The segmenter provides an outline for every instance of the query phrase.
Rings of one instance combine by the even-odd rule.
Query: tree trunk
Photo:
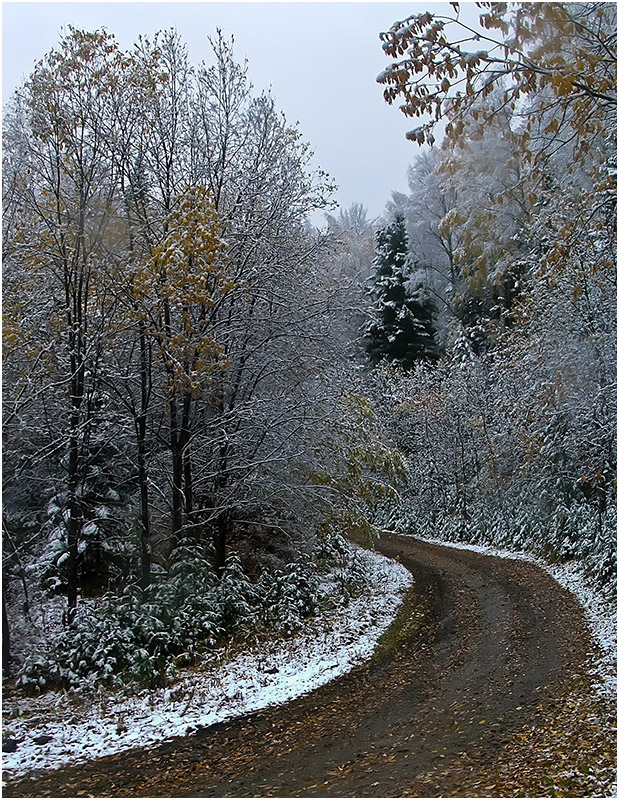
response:
[[[68,552],[67,573],[67,620],[69,624],[73,622],[77,608],[78,590],[78,548],[81,525],[81,507],[77,494],[79,479],[79,445],[77,437],[77,420],[75,415],[72,421],[72,433],[69,446],[69,468],[68,483],[69,499],[68,506],[69,518],[67,522],[67,548]]]
[[[84,208],[80,207],[79,228],[77,238],[79,245],[75,254],[75,260],[69,260],[65,255],[65,266],[64,285],[67,314],[68,346],[70,360],[71,374],[69,382],[69,405],[71,410],[69,428],[69,450],[67,484],[68,496],[67,546],[68,552],[67,575],[67,621],[70,625],[75,618],[78,596],[78,547],[82,524],[82,505],[78,496],[81,468],[83,464],[80,454],[80,442],[83,441],[85,430],[82,407],[85,393],[85,322],[88,305],[88,266],[84,241]]]
[[[217,574],[221,577],[225,567],[226,557],[227,537],[229,521],[229,516],[224,510],[217,519],[215,533],[215,565]]]
[[[172,454],[172,484],[171,501],[172,505],[171,514],[171,524],[172,544],[174,548],[178,543],[183,525],[183,459],[178,436],[175,430],[172,436],[171,446]]]
[[[140,538],[140,555],[141,575],[140,584],[143,591],[149,587],[151,580],[151,561],[148,543],[150,535],[150,524],[149,501],[148,478],[145,462],[145,456],[143,444],[141,441],[138,446],[138,469],[140,489],[140,512],[139,516]]]
[[[229,512],[224,509],[217,516],[215,528],[215,553],[216,559],[215,564],[217,573],[221,575],[225,567],[227,540],[228,530],[230,522]],[[229,444],[225,442],[220,446],[217,484],[216,501],[221,503],[223,491],[227,483],[227,467],[229,455]]]
[[[140,529],[141,586],[143,590],[147,589],[151,581],[151,562],[149,549],[150,527],[150,517],[148,475],[146,463],[146,444],[147,432],[146,427],[149,396],[149,388],[148,349],[144,322],[140,320],[140,368],[141,398],[140,413],[136,424],[137,438],[138,476],[140,488],[140,513],[139,517]]]
[[[193,493],[192,470],[191,456],[188,448],[186,445],[183,455],[183,475],[184,483],[185,509],[186,517],[189,524],[193,526],[195,522],[195,518],[193,504]]]
[[[11,676],[11,659],[10,636],[10,627],[8,617],[5,591],[3,585],[2,592],[2,674],[5,679]]]
[[[181,428],[181,443],[180,448],[182,453],[183,465],[183,479],[184,509],[187,522],[192,526],[195,522],[193,505],[193,493],[192,466],[190,442],[190,419],[192,400],[191,392],[186,391],[183,400],[183,410]]]

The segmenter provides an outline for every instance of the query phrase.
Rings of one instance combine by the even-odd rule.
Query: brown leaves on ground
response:
[[[445,796],[453,792],[462,797],[580,797],[611,796],[616,780],[616,717],[611,703],[596,696],[584,680],[580,679],[565,691],[565,695],[551,701],[539,704],[529,724],[507,738],[502,749],[489,764],[483,748],[464,751],[444,768],[418,777],[413,796]]]
[[[495,764],[496,792],[502,796],[602,796],[610,793],[616,780],[616,720],[609,705],[591,695],[589,691],[583,692],[582,684],[567,690],[559,703],[541,704],[530,725],[514,736],[510,745]]]
[[[371,661],[314,692],[285,705],[264,710],[146,750],[136,750],[7,785],[4,796],[287,797],[477,797],[604,796],[610,794],[615,778],[616,750],[615,708],[594,692],[588,667],[591,644],[578,603],[546,574],[522,562],[501,561],[395,538],[391,548],[401,548],[402,562],[415,572],[416,583],[401,613]],[[380,547],[389,552],[387,540]]]

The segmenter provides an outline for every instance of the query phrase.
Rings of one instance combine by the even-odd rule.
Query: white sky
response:
[[[2,2],[2,69],[3,103],[32,69],[34,63],[57,43],[61,26],[69,24],[89,30],[105,26],[124,49],[131,46],[139,34],[150,35],[164,28],[175,27],[187,44],[193,64],[211,58],[207,39],[219,26],[227,37],[234,34],[236,59],[248,58],[250,79],[258,91],[271,87],[278,104],[290,123],[298,122],[300,131],[315,151],[315,164],[330,174],[339,186],[335,199],[345,208],[358,201],[367,207],[370,218],[381,214],[393,191],[407,191],[406,170],[419,148],[405,139],[405,132],[416,125],[414,120],[407,120],[396,107],[387,106],[375,77],[389,62],[382,51],[378,35],[397,20],[427,10],[443,13],[452,11],[448,3],[391,2]]]

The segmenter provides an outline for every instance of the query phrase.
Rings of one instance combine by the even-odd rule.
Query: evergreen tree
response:
[[[420,285],[411,292],[408,250],[408,239],[404,217],[398,213],[393,222],[377,231],[375,239],[376,256],[373,263],[374,271],[370,293],[374,302],[372,313],[373,318],[366,327],[364,336],[367,351],[372,365],[384,360],[408,368],[418,360],[436,360],[440,353],[436,342],[434,321],[437,313],[436,305]]]

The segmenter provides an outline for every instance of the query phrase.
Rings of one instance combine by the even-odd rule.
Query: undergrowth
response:
[[[286,572],[264,572],[255,582],[249,579],[237,556],[231,554],[220,577],[212,567],[208,552],[194,543],[184,542],[174,551],[169,570],[144,591],[136,584],[129,584],[122,590],[79,605],[73,622],[63,627],[52,640],[40,641],[19,667],[15,685],[34,694],[53,687],[85,692],[104,686],[114,688],[131,682],[150,688],[169,685],[177,669],[195,664],[201,653],[226,644],[230,646],[265,636],[291,636],[308,619],[334,603],[345,603],[363,588],[365,578],[349,544],[338,534],[323,543],[313,559],[293,564]],[[326,577],[331,588],[327,594],[320,589]]]

